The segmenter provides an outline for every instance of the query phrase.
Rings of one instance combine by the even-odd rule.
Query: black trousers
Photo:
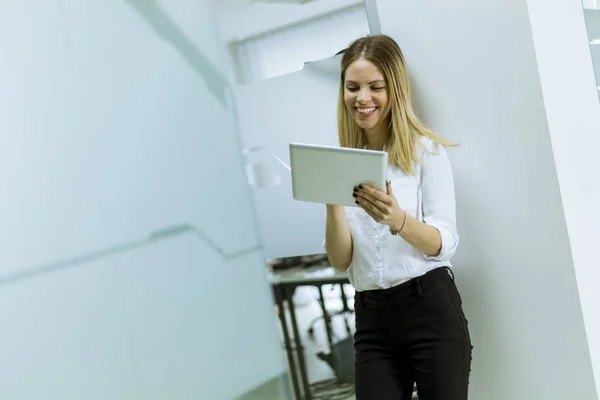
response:
[[[462,309],[462,302],[449,268],[437,268],[420,277],[390,289],[356,292],[355,301],[356,319],[355,348],[356,400],[411,400],[413,387],[417,385],[419,400],[467,400],[472,348],[467,321]]]

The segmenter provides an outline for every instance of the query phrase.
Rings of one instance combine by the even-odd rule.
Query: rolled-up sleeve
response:
[[[443,146],[433,143],[431,147],[432,154],[426,151],[423,153],[422,160],[421,186],[422,190],[422,200],[423,222],[434,227],[440,232],[442,245],[440,253],[435,256],[422,255],[427,259],[438,261],[449,261],[457,249],[459,238],[456,226],[456,209],[453,174],[449,158]]]

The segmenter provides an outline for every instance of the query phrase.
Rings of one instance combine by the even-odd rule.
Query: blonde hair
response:
[[[384,77],[388,94],[388,104],[381,114],[390,117],[389,133],[385,143],[385,147],[388,153],[389,163],[401,168],[407,174],[415,174],[414,164],[420,161],[417,155],[416,146],[421,135],[445,147],[453,147],[457,145],[444,139],[433,132],[418,119],[413,110],[408,72],[402,51],[396,42],[387,35],[375,35],[360,38],[353,42],[344,52],[341,63],[341,76],[338,106],[338,130],[340,147],[364,148],[366,142],[363,129],[359,127],[345,105],[344,96],[345,74],[348,67],[357,60],[364,59],[372,63],[377,67]]]

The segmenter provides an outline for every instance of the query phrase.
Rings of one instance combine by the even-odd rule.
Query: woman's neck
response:
[[[385,145],[388,133],[387,131],[382,131],[376,132],[370,131],[372,132],[365,132],[365,138],[367,146],[367,149],[372,150],[377,150],[381,151],[384,150]]]

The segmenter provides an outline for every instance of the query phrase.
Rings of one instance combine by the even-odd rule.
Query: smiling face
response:
[[[375,65],[369,61],[360,58],[349,65],[345,72],[344,89],[344,102],[349,112],[360,127],[363,128],[368,137],[387,135],[387,121],[389,112],[386,113],[388,102],[388,93],[383,75]]]

